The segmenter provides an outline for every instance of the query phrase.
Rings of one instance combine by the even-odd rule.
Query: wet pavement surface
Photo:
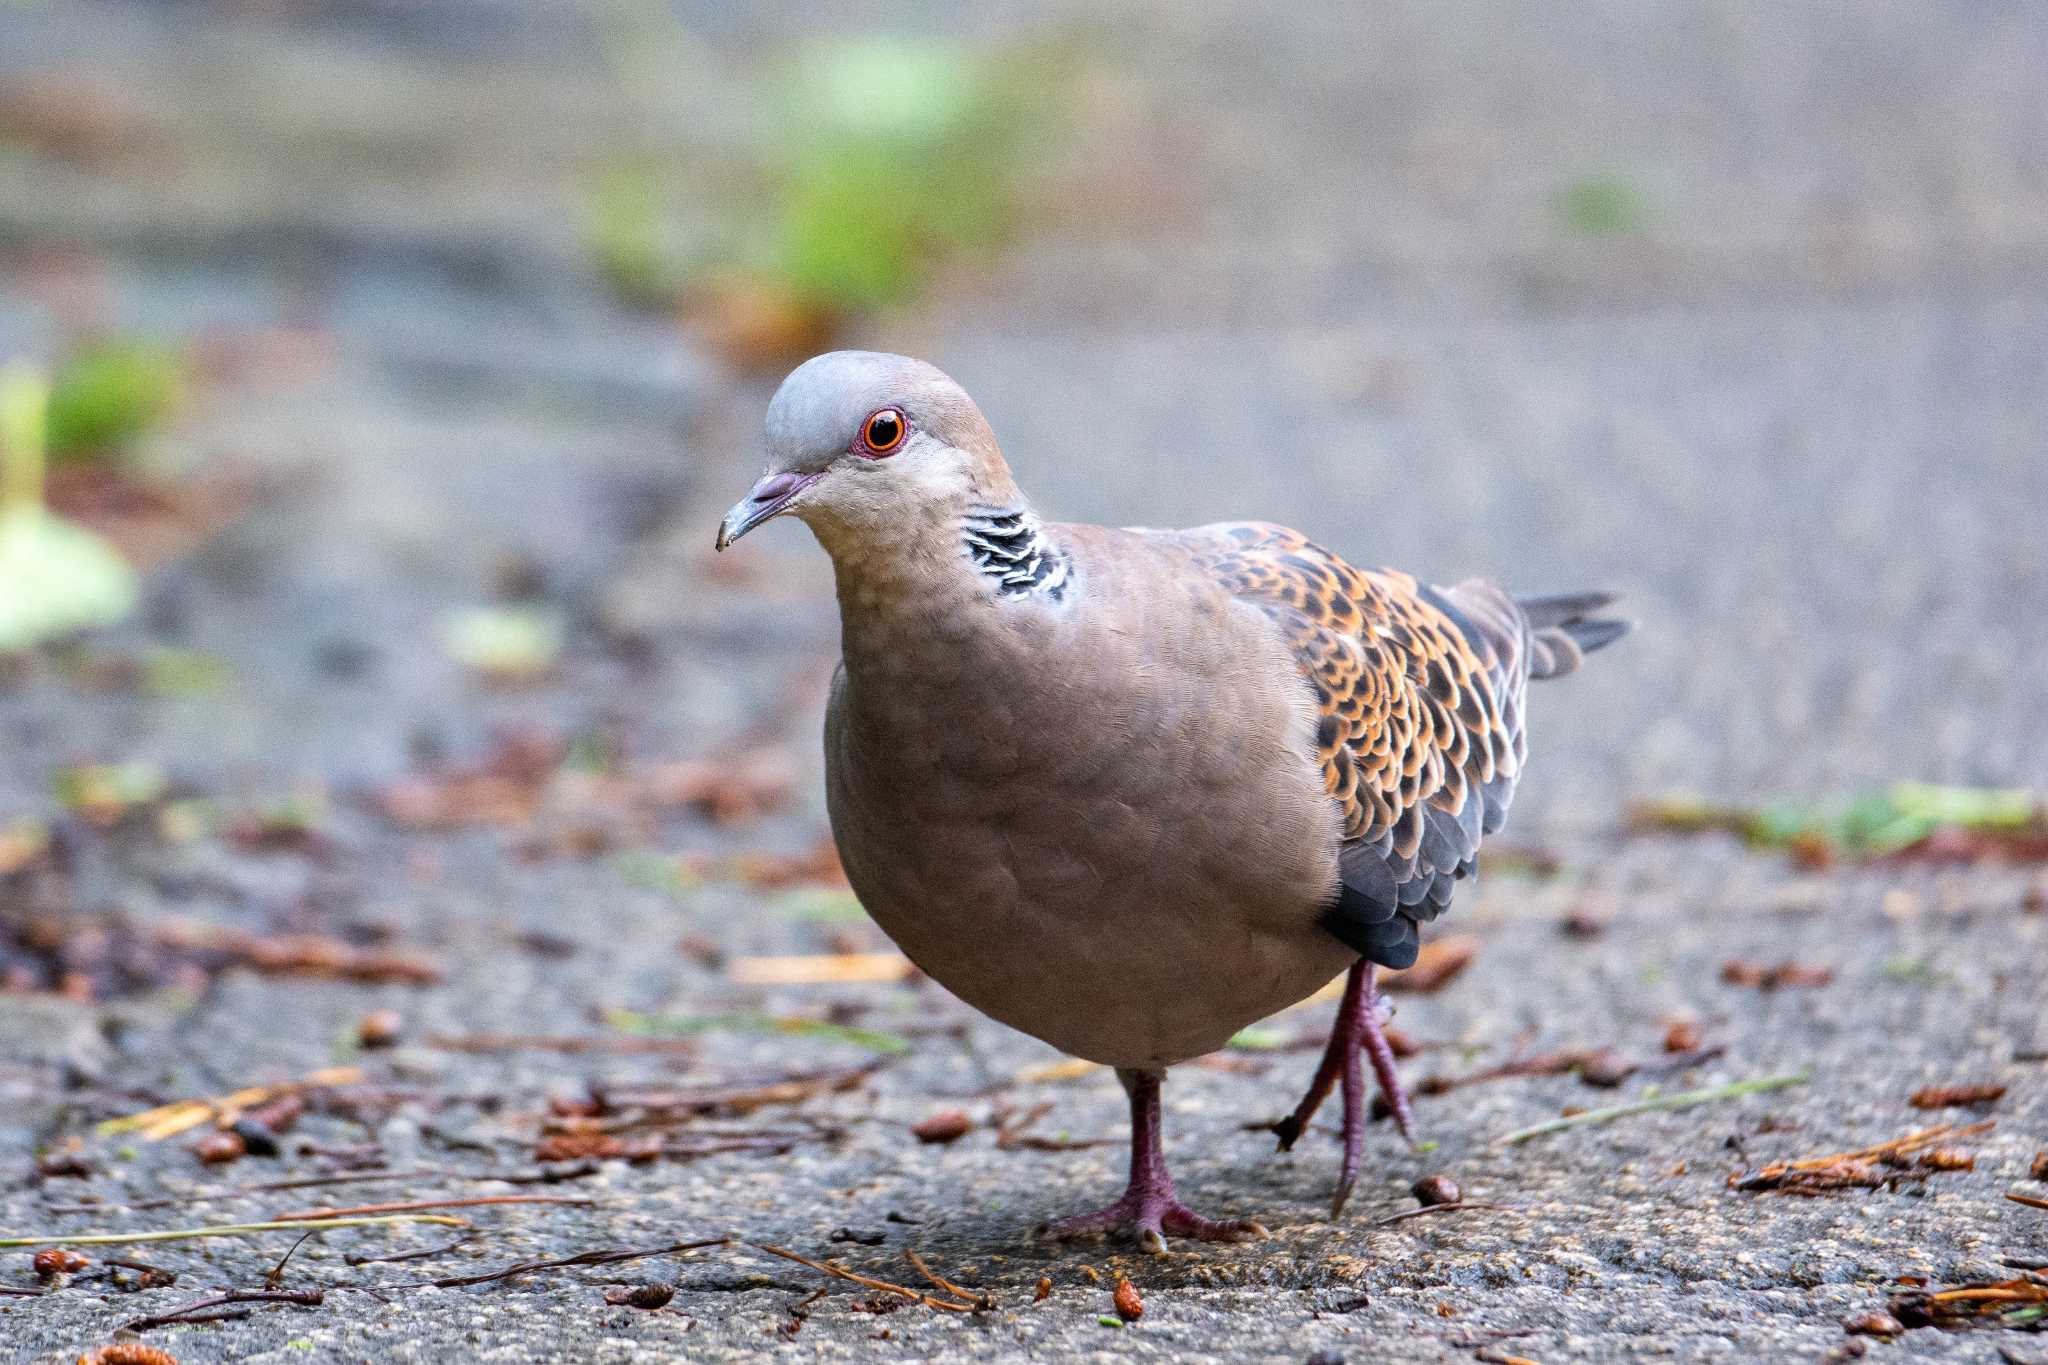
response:
[[[651,117],[554,7],[334,5],[301,26],[182,4],[0,10],[0,80],[101,92],[103,157],[0,156],[0,353],[45,348],[79,317],[209,341],[217,372],[150,454],[172,471],[234,471],[258,491],[248,509],[151,571],[137,620],[0,678],[0,824],[47,822],[53,852],[0,882],[0,966],[40,975],[0,1000],[0,1236],[185,1229],[318,1208],[521,1193],[586,1201],[450,1209],[471,1225],[340,1228],[306,1240],[279,1279],[325,1301],[145,1334],[180,1360],[720,1359],[769,1350],[832,1359],[1820,1359],[1858,1343],[1841,1325],[1911,1287],[2009,1280],[2048,1255],[2048,1213],[2010,1201],[2048,1140],[2048,917],[2039,867],[1878,863],[1815,869],[1729,839],[1632,833],[1628,803],[1677,788],[1732,802],[1831,797],[1903,779],[2048,789],[2048,396],[2048,188],[2040,167],[2048,24],[2025,5],[1883,7],[1798,21],[1707,3],[1653,21],[1622,5],[1551,16],[1473,3],[1388,7],[1352,28],[1243,5],[1190,25],[1159,8],[1111,22],[1029,5],[944,22],[974,42],[1053,32],[1088,52],[1043,223],[846,339],[931,357],[977,394],[1040,508],[1059,518],[1163,525],[1253,515],[1296,524],[1351,557],[1445,579],[1485,571],[1523,589],[1620,588],[1642,628],[1533,703],[1534,760],[1507,833],[1515,850],[1443,922],[1474,954],[1440,989],[1394,995],[1411,1085],[1577,1049],[1642,1064],[1610,1088],[1571,1074],[1514,1075],[1418,1099],[1424,1152],[1377,1128],[1351,1209],[1327,1218],[1338,1153],[1328,1123],[1283,1157],[1263,1131],[1307,1083],[1330,1004],[1305,1005],[1167,1083],[1167,1148],[1190,1204],[1273,1229],[1249,1247],[1050,1246],[1032,1229],[1116,1192],[1125,1124],[1119,1088],[916,981],[760,982],[757,959],[812,953],[863,964],[888,944],[803,858],[824,834],[817,737],[836,629],[822,554],[792,525],[712,559],[711,528],[751,474],[769,376],[731,373],[663,319],[614,306],[581,257],[572,186],[626,120],[715,169],[743,159],[757,130],[731,93],[679,82]],[[263,1279],[295,1239],[280,1232],[111,1248],[45,1298],[0,1296],[0,1360],[71,1361],[140,1317]],[[313,1092],[277,1156],[202,1167],[184,1133],[96,1135],[101,1120],[336,1068],[362,1073]],[[1730,1189],[1732,1173],[1979,1121],[1969,1170],[1882,1169],[1887,1184],[1804,1197]],[[560,623],[561,659],[529,686],[487,686],[443,644],[458,613],[509,601]],[[54,775],[90,763],[137,763],[170,784],[106,829],[52,799]],[[1868,1347],[1873,1359],[2048,1360],[2038,1332],[1920,1328]],[[1800,1085],[1500,1142],[1561,1112],[1785,1075]],[[761,1243],[925,1289],[908,1251],[993,1306],[944,1312],[774,1257]],[[1558,197],[1597,176],[1627,177],[1646,221],[1615,238],[1560,227]],[[685,12],[696,38],[739,64],[774,50],[796,19]],[[468,1286],[400,1287],[556,1258],[723,1238],[735,1244]],[[219,662],[215,685],[166,696],[130,674],[166,646]],[[1429,1173],[1453,1175],[1475,1207],[1389,1223]],[[1917,1090],[2003,1085],[1975,1108],[1916,1109]],[[176,1272],[164,1289],[108,1281],[107,1255]],[[1710,1053],[1668,1070],[1665,1034],[1682,1017]],[[606,1303],[606,1288],[674,1284],[658,1312]],[[397,1178],[238,1194],[262,1183],[370,1170]],[[0,1249],[0,1286],[35,1287],[29,1251]],[[366,1015],[401,1015],[395,1047],[357,1045]],[[911,1130],[953,1109],[971,1128],[941,1145]],[[1113,1326],[1120,1274],[1143,1295],[1143,1318]],[[1762,989],[1728,963],[1810,968]],[[42,1173],[75,1136],[90,1175]],[[653,1014],[680,1031],[657,1045],[625,1026]]]

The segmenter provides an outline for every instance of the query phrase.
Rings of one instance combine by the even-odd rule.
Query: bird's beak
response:
[[[718,531],[714,548],[722,551],[755,527],[783,512],[795,496],[823,476],[819,473],[782,472],[766,475],[755,484],[747,496],[729,510]]]

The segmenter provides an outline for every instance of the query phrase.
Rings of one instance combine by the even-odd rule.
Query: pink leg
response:
[[[1178,1200],[1162,1149],[1160,1091],[1162,1076],[1159,1072],[1118,1070],[1118,1076],[1129,1095],[1132,1118],[1131,1167],[1127,1190],[1119,1199],[1101,1210],[1057,1221],[1044,1229],[1052,1238],[1063,1239],[1129,1228],[1146,1250],[1163,1254],[1166,1234],[1208,1241],[1240,1241],[1266,1237],[1268,1231],[1256,1221],[1215,1221],[1196,1215]]]
[[[1351,970],[1330,1039],[1307,1094],[1293,1112],[1274,1125],[1281,1151],[1291,1149],[1334,1086],[1341,1081],[1344,1107],[1343,1130],[1344,1152],[1339,1184],[1332,1203],[1333,1217],[1340,1213],[1354,1186],[1361,1160],[1366,1117],[1360,1049],[1370,1058],[1377,1082],[1403,1138],[1414,1142],[1412,1111],[1379,1019],[1372,963],[1361,959]]]

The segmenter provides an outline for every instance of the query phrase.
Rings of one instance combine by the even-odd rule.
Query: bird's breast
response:
[[[1255,615],[1204,641],[1177,640],[1155,629],[1143,609],[1095,624],[1054,613],[890,631],[887,649],[849,629],[844,669],[827,713],[828,806],[849,877],[867,910],[927,973],[985,1012],[1074,1053],[1115,1064],[1153,1065],[1219,1046],[1236,1029],[1311,992],[1347,964],[1341,949],[1314,925],[1335,884],[1336,813],[1315,767],[1308,710],[1285,659],[1271,659]]]

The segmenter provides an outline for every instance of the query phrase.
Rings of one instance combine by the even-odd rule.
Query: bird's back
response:
[[[1324,926],[1371,959],[1396,968],[1411,964],[1419,948],[1419,928],[1447,906],[1456,882],[1472,874],[1479,845],[1505,818],[1527,751],[1524,704],[1528,681],[1570,673],[1584,655],[1625,633],[1626,623],[1594,615],[1612,600],[1602,593],[1518,600],[1482,578],[1439,589],[1396,570],[1361,570],[1289,528],[1263,523],[1230,523],[1151,535],[1176,548],[1233,595],[1254,604],[1274,622],[1317,706],[1316,758],[1342,822],[1342,891]]]

